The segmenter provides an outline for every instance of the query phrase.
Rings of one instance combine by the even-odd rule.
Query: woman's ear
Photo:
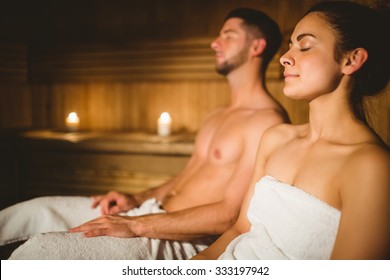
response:
[[[352,51],[346,56],[345,61],[342,72],[347,75],[351,75],[362,67],[368,58],[368,52],[363,48],[357,48]]]
[[[253,40],[252,45],[251,52],[253,56],[257,56],[261,55],[264,51],[266,47],[266,40],[264,38],[261,38]]]

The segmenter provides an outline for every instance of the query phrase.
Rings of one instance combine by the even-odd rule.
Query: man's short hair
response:
[[[269,63],[280,47],[282,39],[281,32],[278,25],[274,20],[264,13],[258,10],[250,8],[245,8],[241,7],[231,11],[225,18],[225,21],[231,18],[241,18],[246,26],[254,28],[259,32],[258,36],[263,37],[266,41],[266,48],[263,54],[263,69],[265,70]]]

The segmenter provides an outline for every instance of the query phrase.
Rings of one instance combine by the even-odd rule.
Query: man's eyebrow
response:
[[[233,29],[226,29],[224,30],[223,31],[224,34],[229,33],[236,33],[238,32]]]
[[[316,36],[310,33],[304,33],[297,36],[297,41],[299,41],[303,39],[305,37],[309,36],[315,38],[316,38]],[[290,44],[292,44],[292,40],[290,38],[289,43]]]

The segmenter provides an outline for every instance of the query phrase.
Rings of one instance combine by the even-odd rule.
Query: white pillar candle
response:
[[[79,119],[76,112],[71,112],[66,119],[66,126],[69,131],[76,131],[78,129],[80,120]]]
[[[159,136],[169,136],[171,131],[171,126],[172,120],[168,112],[163,112],[158,119],[157,124],[157,131]]]

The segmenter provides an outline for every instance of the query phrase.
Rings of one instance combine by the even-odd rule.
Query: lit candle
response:
[[[171,124],[172,120],[168,112],[163,112],[160,116],[157,123],[158,131],[157,131],[159,136],[169,136],[171,131]]]
[[[76,131],[78,129],[80,120],[79,119],[76,112],[71,112],[66,119],[66,125],[69,131]]]

